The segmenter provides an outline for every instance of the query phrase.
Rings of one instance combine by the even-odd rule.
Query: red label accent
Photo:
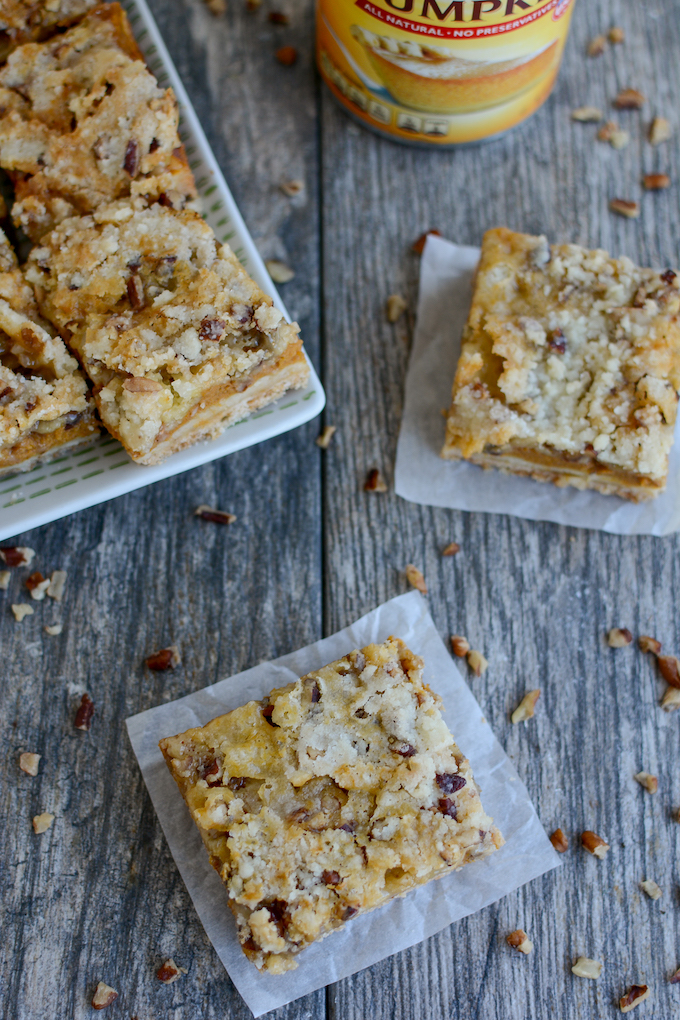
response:
[[[502,34],[520,29],[542,17],[552,10],[555,21],[563,16],[572,0],[550,0],[541,8],[508,22],[472,27],[468,25],[464,27],[447,27],[439,25],[419,23],[384,10],[368,0],[355,0],[355,5],[380,22],[413,34],[445,39],[460,39],[481,38]]]

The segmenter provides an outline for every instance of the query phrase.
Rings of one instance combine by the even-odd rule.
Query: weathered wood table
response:
[[[426,572],[432,611],[442,636],[464,632],[492,664],[471,686],[526,783],[548,832],[561,825],[572,841],[561,868],[411,950],[276,1012],[282,1018],[508,1020],[618,1016],[617,999],[632,982],[650,984],[653,998],[637,1014],[661,1020],[680,1015],[680,986],[667,983],[680,961],[679,717],[657,707],[662,686],[649,656],[606,647],[604,632],[615,624],[660,637],[667,651],[680,652],[680,540],[620,537],[510,518],[433,510],[362,491],[366,470],[377,465],[391,481],[416,296],[418,263],[410,244],[428,227],[464,244],[477,244],[485,228],[499,224],[611,250],[659,267],[680,262],[678,74],[679,0],[578,0],[564,67],[555,94],[533,120],[501,141],[456,152],[426,152],[382,141],[354,125],[322,88],[314,71],[312,0],[266,0],[255,14],[238,0],[218,19],[198,0],[152,0],[151,6],[261,253],[292,263],[297,275],[282,291],[328,390],[326,420],[339,428],[326,454],[314,444],[319,423],[19,537],[37,550],[36,567],[69,571],[61,636],[46,636],[37,615],[18,625],[2,606],[2,886],[0,1015],[8,1020],[89,1018],[93,987],[103,979],[121,992],[109,1016],[144,1020],[220,1020],[250,1016],[209,944],[174,866],[126,737],[125,717],[329,634],[406,588],[403,566],[413,561]],[[618,115],[632,142],[621,152],[595,140],[595,126],[571,123],[570,109],[588,103],[607,109],[620,87],[637,86],[649,99],[644,109]],[[182,648],[182,667],[156,675],[144,667],[145,655],[174,641]],[[614,24],[624,27],[627,41],[596,59],[585,58],[586,41]],[[89,735],[73,728],[77,684],[91,691],[97,714]],[[535,720],[512,728],[508,716],[525,689],[543,690]],[[644,138],[653,114],[669,116],[677,128],[674,140],[654,149]],[[581,851],[577,834],[587,827],[607,836],[613,848],[603,862]],[[237,513],[236,526],[216,528],[191,517],[200,502]],[[605,962],[598,983],[573,977],[569,968],[579,954]],[[393,326],[384,317],[385,298],[394,291],[408,295],[410,313]],[[641,194],[641,173],[668,170],[674,182],[663,194]],[[616,218],[606,207],[611,197],[640,198],[640,220]],[[504,935],[519,926],[528,932],[536,947],[528,958],[509,949]],[[189,973],[166,988],[154,972],[169,955]],[[16,767],[22,749],[42,753],[40,776],[32,780]],[[301,52],[294,68],[277,65],[273,51],[289,42]],[[34,836],[30,818],[44,809],[57,815],[49,833]],[[659,776],[659,792],[651,797],[632,778],[641,768]],[[287,199],[277,185],[292,177],[306,180],[304,195]],[[654,903],[639,890],[645,877],[658,881],[664,898]],[[270,24],[267,10],[287,9],[290,27]],[[453,560],[439,553],[454,538],[463,549]]]

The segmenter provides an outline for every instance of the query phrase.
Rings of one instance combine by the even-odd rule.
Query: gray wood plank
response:
[[[678,539],[624,538],[508,518],[425,508],[361,491],[366,470],[378,465],[389,479],[394,459],[412,318],[393,327],[384,320],[383,305],[390,292],[402,292],[415,308],[418,262],[409,245],[424,229],[435,228],[457,242],[477,245],[485,228],[502,225],[612,250],[655,265],[678,264],[678,183],[662,195],[641,195],[640,176],[651,169],[677,172],[678,140],[654,150],[644,139],[643,127],[655,112],[677,121],[678,4],[667,0],[633,5],[607,0],[577,4],[565,64],[554,97],[527,125],[497,142],[453,152],[424,152],[379,140],[355,125],[324,95],[322,120],[324,281],[327,417],[339,430],[325,460],[326,554],[324,617],[328,632],[406,589],[403,567],[413,561],[426,573],[433,616],[443,636],[464,632],[491,660],[487,674],[470,682],[488,718],[522,775],[548,832],[561,825],[572,843],[560,869],[428,941],[328,990],[330,1017],[448,1020],[615,1016],[617,999],[633,981],[650,984],[654,1001],[639,1014],[669,1017],[679,1010],[678,993],[666,978],[680,963],[677,896],[680,829],[670,813],[680,802],[677,719],[657,707],[663,687],[641,652],[606,648],[604,633],[612,625],[658,635],[670,652],[680,647],[676,602]],[[631,130],[632,144],[620,153],[595,141],[595,126],[571,123],[570,109],[591,102],[607,110],[619,87],[638,86],[651,99],[642,112],[618,113],[619,122]],[[584,58],[587,40],[616,23],[626,28],[627,42],[595,61]],[[513,728],[508,717],[527,688],[543,689],[535,719]],[[586,827],[606,835],[613,847],[602,862],[580,850],[578,835]],[[596,957],[606,964],[599,983],[576,979],[569,968],[578,954]],[[643,212],[639,222],[614,218],[606,205],[614,197],[641,198]],[[513,952],[504,938],[515,927],[524,927],[537,947],[529,958]],[[635,783],[632,775],[643,768],[659,775],[660,792],[652,798]],[[654,904],[638,888],[645,877],[656,878],[665,898]],[[453,539],[463,548],[454,559],[441,559],[440,550]],[[333,280],[353,266],[347,289],[336,287]]]
[[[38,551],[33,569],[69,571],[64,605],[35,603],[35,615],[16,625],[9,603],[29,600],[20,587],[29,570],[16,570],[9,591],[0,594],[0,639],[6,671],[0,691],[0,717],[4,720],[0,769],[5,823],[0,838],[3,903],[0,938],[7,949],[0,963],[0,1016],[19,1020],[76,1020],[93,1015],[89,1000],[99,979],[119,989],[120,997],[106,1015],[147,1020],[219,1020],[251,1017],[210,945],[171,858],[127,739],[124,717],[311,642],[321,635],[320,452],[314,443],[318,421],[295,432],[17,538]],[[200,1],[173,4],[157,0],[151,5],[262,255],[285,257],[298,271],[283,293],[313,359],[318,353],[318,209],[314,72],[310,59],[289,70],[276,65],[271,52],[279,39],[264,10],[254,16],[235,4],[224,19],[215,19]],[[153,674],[142,664],[147,654],[172,642],[179,644],[184,664],[173,672]],[[75,730],[72,722],[79,697],[68,694],[69,683],[88,689],[98,712],[88,735]],[[277,1012],[281,1020],[311,1020],[324,1014],[324,994],[319,992]],[[191,515],[201,502],[231,510],[239,520],[229,528],[206,524]],[[311,51],[312,10],[307,4],[296,9],[291,31]],[[156,979],[155,970],[170,956],[189,970],[187,976],[167,988]],[[33,780],[17,769],[22,749],[42,753],[40,775]],[[278,189],[279,180],[305,176],[306,194],[291,202]],[[37,837],[31,829],[31,816],[47,808],[57,816],[51,831]],[[49,638],[41,625],[62,618],[64,634]]]

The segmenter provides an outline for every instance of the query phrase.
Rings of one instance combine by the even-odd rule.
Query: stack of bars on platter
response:
[[[198,210],[196,187],[178,133],[178,105],[171,89],[162,89],[144,63],[123,10],[117,3],[94,4],[91,0],[7,1],[0,12],[0,165],[4,173],[0,241],[0,474],[32,468],[36,462],[93,439],[101,422],[139,464],[152,464],[201,439],[212,438],[256,409],[307,383],[308,370],[296,324],[288,324],[226,245],[220,245]],[[11,242],[29,254],[20,267]]]

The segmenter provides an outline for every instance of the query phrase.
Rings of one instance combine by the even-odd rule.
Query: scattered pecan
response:
[[[662,895],[662,890],[654,880],[648,879],[640,883],[642,889],[651,900],[658,900]]]
[[[581,840],[583,848],[593,855],[602,860],[611,847],[608,843],[591,830],[587,830],[582,833]]]
[[[410,585],[419,591],[423,594],[428,594],[428,589],[422,572],[412,564],[407,564],[405,569],[406,577]]]
[[[633,640],[633,634],[626,628],[613,628],[608,632],[607,637],[608,645],[613,648],[618,648],[625,647],[631,644]]]
[[[140,148],[138,142],[134,139],[130,139],[127,143],[124,160],[124,171],[132,178],[136,177],[139,171],[140,163]]]
[[[668,174],[664,173],[652,173],[644,175],[642,182],[645,189],[651,191],[663,190],[669,187],[671,182]]]
[[[333,425],[327,425],[315,441],[320,448],[324,450],[328,449],[329,445],[334,434],[337,429],[337,427]]]
[[[619,1004],[621,1012],[626,1013],[638,1006],[641,1002],[648,998],[650,993],[647,985],[632,985],[629,991],[619,999]]]
[[[651,794],[658,792],[658,778],[655,776],[643,771],[634,776],[635,780]]]
[[[58,624],[45,625],[44,629],[47,634],[51,636],[58,636],[62,632],[63,628],[63,624],[57,623]]]
[[[669,121],[663,117],[655,117],[651,123],[649,131],[649,140],[652,145],[657,145],[669,139],[672,135],[672,129]]]
[[[386,314],[387,320],[391,323],[395,323],[401,316],[407,308],[407,302],[400,294],[393,294],[388,297],[386,304]]]
[[[430,229],[421,235],[412,245],[412,251],[417,254],[422,255],[428,236],[441,236],[441,233],[435,229]]]
[[[285,283],[294,278],[295,274],[294,270],[284,262],[274,259],[265,261],[266,269],[274,283]]]
[[[17,604],[11,604],[11,610],[17,622],[21,622],[25,617],[34,613],[34,609],[30,605],[22,603]]]
[[[456,555],[460,550],[460,545],[456,542],[452,542],[442,551],[442,555],[447,557]]]
[[[670,686],[680,689],[680,661],[677,657],[669,655],[659,656],[657,658],[657,662],[662,676]]]
[[[554,831],[550,837],[550,840],[555,850],[559,853],[565,853],[568,849],[568,841],[562,829],[559,828]]]
[[[612,147],[618,150],[625,148],[630,142],[630,135],[628,131],[616,128],[618,129],[611,131],[609,137],[609,141]]]
[[[592,106],[585,106],[574,109],[571,114],[571,118],[576,121],[583,122],[597,122],[601,120],[603,115],[601,110],[599,108]]]
[[[0,590],[7,590],[9,586],[11,575],[10,571],[0,571]]]
[[[55,818],[54,814],[48,812],[44,812],[33,817],[32,821],[33,829],[36,834],[42,834],[50,828]]]
[[[166,984],[170,984],[179,979],[182,975],[186,973],[186,969],[177,966],[173,959],[169,959],[162,965],[156,973],[157,979]]]
[[[573,974],[580,977],[596,980],[600,977],[603,965],[599,962],[585,957],[579,957],[571,969]]]
[[[268,16],[268,20],[273,23],[278,25],[285,26],[289,24],[290,20],[287,14],[277,11],[270,11]]]
[[[295,197],[300,194],[301,194],[304,189],[304,181],[297,179],[282,181],[279,186],[282,192],[289,197]]]
[[[587,50],[587,55],[590,57],[596,57],[601,55],[605,51],[607,41],[605,35],[599,35],[590,40]]]
[[[211,13],[216,16],[220,16],[226,13],[227,7],[226,0],[206,0],[206,4]]]
[[[478,678],[480,676],[485,672],[488,667],[488,662],[482,653],[476,650],[470,650],[467,654],[467,660],[470,667]]]
[[[454,654],[458,657],[462,658],[466,657],[471,648],[468,641],[463,635],[453,635],[450,639],[452,649]]]
[[[0,549],[0,558],[7,566],[12,567],[29,565],[35,557],[35,551],[28,547],[4,547]]]
[[[508,945],[522,953],[527,954],[533,950],[533,944],[524,931],[520,929],[517,929],[509,934],[506,938]]]
[[[369,492],[384,493],[388,491],[388,487],[383,478],[378,468],[372,468],[367,475],[363,487],[365,491]]]
[[[624,29],[618,26],[614,26],[609,30],[608,35],[609,41],[613,44],[622,44],[625,40],[625,34]]]
[[[47,596],[59,602],[62,600],[67,576],[67,572],[62,570],[55,570],[51,574],[46,592]]]
[[[512,714],[511,719],[511,723],[516,724],[525,721],[533,717],[536,704],[540,695],[540,689],[536,689],[526,693],[518,706]]]
[[[229,525],[233,523],[237,520],[236,516],[228,512],[224,511],[204,505],[200,505],[194,512],[194,515],[199,517],[203,520],[213,523],[225,525]]]
[[[83,693],[80,704],[75,717],[74,724],[75,728],[84,731],[89,731],[95,711],[94,703],[88,694]]]
[[[639,109],[646,103],[646,98],[640,91],[633,88],[627,88],[621,90],[614,101],[614,105],[620,109]]]
[[[609,206],[611,211],[628,218],[638,218],[640,214],[640,208],[639,203],[635,201],[622,199],[618,198],[610,199]]]
[[[613,134],[619,130],[618,125],[615,121],[608,121],[598,129],[597,136],[598,140],[605,142],[610,142]]]
[[[674,711],[680,708],[680,689],[669,687],[665,693],[661,701],[661,707],[668,712]]]
[[[146,659],[146,664],[149,669],[157,671],[164,671],[168,669],[173,669],[181,663],[181,656],[177,646],[173,645],[162,649],[151,655]]]
[[[101,1010],[111,1005],[118,996],[118,992],[103,982],[99,982],[96,988],[91,1004],[95,1010]]]
[[[643,635],[638,638],[638,644],[641,651],[646,653],[650,652],[656,655],[659,655],[662,645],[658,640],[650,636]]]
[[[680,968],[677,969],[673,975],[669,979],[669,983],[674,984],[680,984]]]
[[[28,752],[23,752],[19,758],[19,768],[28,775],[34,777],[38,774],[39,764],[41,758],[40,754]]]
[[[291,66],[295,64],[298,58],[298,52],[293,46],[284,46],[277,50],[275,55],[278,62],[284,66]]]

